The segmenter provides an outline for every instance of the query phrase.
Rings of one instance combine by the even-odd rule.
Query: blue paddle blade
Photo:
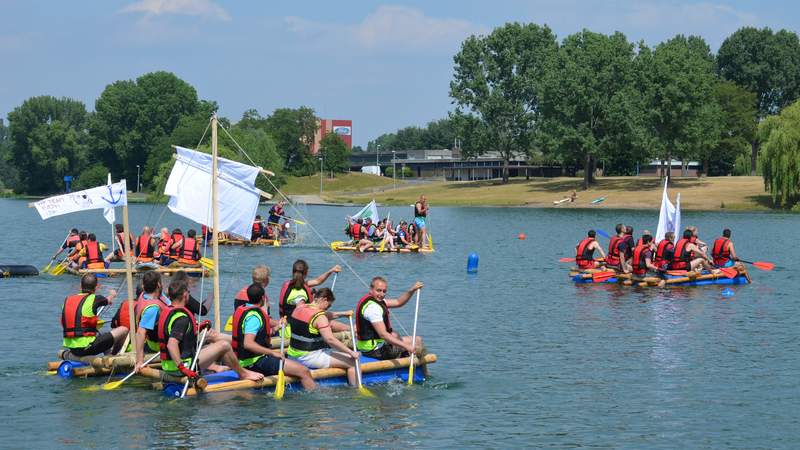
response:
[[[596,229],[596,233],[605,238],[609,239],[610,237],[610,235],[604,231],[600,229]]]

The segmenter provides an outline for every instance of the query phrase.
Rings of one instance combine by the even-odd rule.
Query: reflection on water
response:
[[[735,230],[737,251],[779,264],[773,272],[751,272],[755,285],[731,287],[733,297],[722,296],[722,287],[660,289],[603,285],[573,285],[557,259],[570,253],[587,228],[607,228],[623,219],[638,229],[653,228],[657,212],[541,210],[505,208],[436,208],[431,198],[437,253],[430,255],[340,255],[365,281],[376,275],[388,277],[390,296],[397,296],[419,279],[426,283],[421,296],[419,332],[440,361],[430,367],[431,379],[423,385],[390,384],[371,389],[378,397],[366,400],[351,389],[323,389],[315,393],[289,392],[282,401],[274,401],[269,390],[220,393],[179,401],[161,397],[146,380],[135,380],[114,391],[89,392],[80,390],[103,380],[64,380],[40,374],[60,344],[58,316],[63,298],[77,288],[77,279],[66,276],[0,280],[0,317],[19,325],[0,327],[0,340],[9,343],[0,354],[3,445],[10,448],[53,447],[108,448],[205,448],[280,447],[333,448],[369,447],[394,448],[626,447],[635,448],[732,447],[796,448],[800,441],[795,412],[800,410],[800,338],[800,302],[796,301],[797,278],[788,254],[779,243],[757,237],[781,234],[800,225],[800,217],[791,215],[684,214],[702,230],[715,230],[724,225]],[[273,304],[295,258],[307,259],[311,277],[342,261],[308,233],[296,248],[222,248],[223,321],[231,311],[233,294],[249,282],[251,267],[265,262],[274,273],[267,290]],[[69,226],[100,230],[108,229],[100,214],[89,213],[56,218],[44,223],[21,202],[0,200],[3,261],[41,265]],[[308,217],[328,240],[339,240],[346,208],[308,207]],[[337,308],[352,308],[366,288],[347,270],[336,281]],[[162,206],[132,205],[131,222],[135,229],[162,216]],[[396,328],[412,329],[413,303],[392,313]],[[190,224],[166,211],[158,225],[188,228]],[[481,264],[476,275],[466,275],[467,255],[478,252]],[[197,298],[208,297],[211,284],[201,281],[192,284]],[[15,237],[27,231],[41,237],[21,246]],[[392,208],[392,217],[403,218],[409,208]],[[115,278],[104,283],[115,288],[123,280]],[[529,236],[524,242],[515,237],[522,231]]]

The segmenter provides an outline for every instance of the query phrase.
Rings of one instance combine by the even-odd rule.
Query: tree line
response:
[[[384,135],[369,143],[368,149],[374,150],[379,143],[384,150],[419,148],[450,148],[457,138],[464,157],[474,157],[489,151],[499,152],[505,162],[504,182],[509,160],[522,156],[528,160],[583,167],[585,189],[591,184],[597,163],[603,163],[607,175],[634,175],[638,165],[657,159],[662,161],[681,160],[685,166],[691,160],[702,161],[702,172],[708,175],[727,175],[736,172],[756,173],[760,145],[766,140],[757,127],[769,116],[777,114],[800,96],[800,45],[796,32],[743,27],[728,37],[715,55],[702,37],[678,35],[651,48],[643,42],[632,43],[620,31],[609,35],[583,30],[559,41],[547,25],[509,23],[484,36],[469,36],[454,57],[454,75],[449,89],[456,108],[446,118],[422,128],[410,127]]]
[[[209,118],[218,110],[217,102],[199,99],[195,87],[171,73],[161,71],[142,75],[135,80],[121,80],[107,85],[96,101],[91,113],[82,102],[69,98],[40,96],[29,98],[8,114],[8,125],[0,123],[0,188],[28,194],[48,194],[63,190],[63,176],[74,176],[74,188],[79,189],[104,184],[109,171],[115,179],[126,178],[130,189],[134,191],[138,173],[146,190],[161,193],[172,165],[172,144],[210,152]],[[279,186],[287,175],[303,176],[314,173],[318,166],[310,150],[318,125],[314,110],[307,107],[277,109],[264,118],[254,109],[247,110],[237,123],[220,116],[220,123],[248,153],[255,164],[276,172],[274,183]],[[326,162],[326,169],[340,172],[348,170],[349,150],[338,136],[332,133],[323,138],[321,152]],[[220,132],[220,152],[223,157],[251,164],[224,132]],[[260,189],[274,191],[265,180],[260,180]]]

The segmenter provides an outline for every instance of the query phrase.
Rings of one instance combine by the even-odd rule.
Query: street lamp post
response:
[[[378,168],[379,172],[378,176],[379,175],[381,175],[380,172],[379,158],[380,150],[380,144],[377,144],[376,159],[376,167]]]
[[[393,180],[393,186],[395,190],[396,188],[396,167],[395,150],[392,150],[392,156]]]
[[[319,156],[320,166],[320,198],[321,198],[323,190],[323,157],[321,156]]]
[[[136,193],[140,192],[140,165],[137,165],[137,188]]]

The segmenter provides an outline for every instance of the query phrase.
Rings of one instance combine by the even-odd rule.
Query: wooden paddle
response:
[[[208,258],[206,257],[202,257],[199,261],[200,264],[205,268],[210,270],[214,270],[215,266],[213,259]]]
[[[769,262],[759,261],[754,262],[743,260],[738,260],[744,263],[750,264],[761,270],[768,271],[769,271],[773,270],[775,266],[774,264]]]
[[[283,321],[281,325],[280,340],[280,344],[281,360],[279,365],[278,380],[277,380],[274,392],[274,397],[277,401],[283,398],[285,390],[285,374],[283,369],[285,357],[284,353],[285,337],[285,321]]]
[[[306,223],[302,221],[288,217],[280,215],[277,217],[280,217],[286,220],[290,220],[300,225],[306,225]]]
[[[136,370],[134,370],[126,376],[121,380],[118,381],[108,382],[102,385],[102,390],[114,390],[118,388],[126,381],[136,374]],[[152,362],[156,357],[160,356],[160,353],[153,354],[144,364],[145,366]]]
[[[63,247],[69,237],[71,233],[72,232],[68,232],[67,234],[60,245],[59,250],[53,255],[51,259],[48,263],[41,271],[42,272],[47,272],[49,271],[51,267],[53,262],[64,249]]]
[[[356,358],[355,362],[355,366],[357,383],[357,387],[360,394],[364,396],[370,397],[374,397],[373,393],[365,387],[363,386],[362,379],[362,374],[360,364],[360,358]],[[349,321],[351,336],[352,343],[354,351],[358,351],[357,347],[356,336],[353,319],[353,313],[351,310],[348,316]]]
[[[412,339],[412,346],[414,350],[410,356],[410,360],[408,376],[408,384],[413,386],[414,370],[414,364],[416,356],[415,354],[416,334],[418,318],[419,304],[421,289],[418,289],[416,293],[415,308],[414,322],[413,326]]]

